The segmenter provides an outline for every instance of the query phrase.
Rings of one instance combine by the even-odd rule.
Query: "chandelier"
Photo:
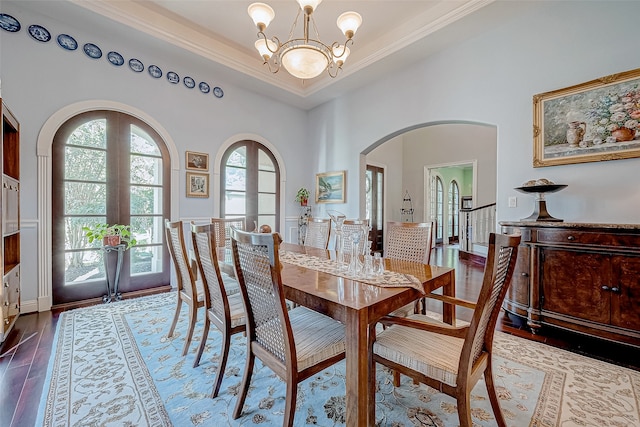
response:
[[[309,79],[319,76],[325,69],[332,78],[337,76],[350,52],[348,45],[353,43],[352,39],[363,19],[357,12],[346,12],[340,15],[337,20],[337,25],[346,37],[344,44],[337,42],[328,45],[319,40],[318,32],[312,14],[322,0],[296,0],[300,6],[287,40],[283,43],[275,36],[268,40],[264,32],[275,16],[273,9],[269,5],[262,3],[253,3],[248,8],[248,12],[258,29],[258,39],[255,43],[255,47],[272,73],[277,73],[281,65],[292,75],[301,79]],[[302,11],[303,15],[303,38],[294,38],[293,34]],[[311,23],[315,34],[315,39],[309,33]]]

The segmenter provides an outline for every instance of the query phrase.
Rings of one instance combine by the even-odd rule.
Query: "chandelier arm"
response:
[[[268,39],[265,33],[261,31],[257,33],[258,38],[262,38],[265,42],[265,45],[268,51],[274,54],[278,52],[282,46],[280,41],[277,36],[274,36],[270,39]],[[270,49],[268,41],[273,41],[276,45],[276,49],[274,50]]]
[[[335,52],[337,52],[336,48],[340,47],[340,43],[338,42],[334,42],[331,46],[331,51],[333,54],[334,58],[341,58],[345,53],[349,44],[353,45],[353,39],[347,39],[342,47],[342,51],[339,55]]]
[[[342,64],[337,64],[333,62],[327,67],[327,71],[330,77],[333,78],[337,77],[338,73],[342,70]],[[335,72],[332,73],[332,69],[335,69]]]

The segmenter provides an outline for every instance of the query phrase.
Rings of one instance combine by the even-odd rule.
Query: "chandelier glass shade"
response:
[[[248,12],[258,29],[258,39],[255,43],[255,47],[271,72],[277,73],[282,65],[293,76],[302,79],[310,79],[318,76],[326,70],[331,77],[336,77],[350,53],[347,45],[353,43],[353,37],[362,22],[361,16],[355,12],[346,12],[340,15],[337,20],[337,25],[346,37],[345,43],[334,42],[328,45],[319,40],[312,15],[314,11],[322,0],[296,0],[300,7],[287,41],[281,42],[277,37],[267,38],[264,32],[275,16],[273,9],[265,3],[253,3],[248,8]],[[303,37],[294,38],[293,34],[301,12],[303,24]],[[311,24],[315,32],[315,38],[311,37],[309,31]]]

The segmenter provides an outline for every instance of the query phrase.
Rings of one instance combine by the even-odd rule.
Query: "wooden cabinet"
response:
[[[0,246],[0,257],[1,261],[0,270],[3,280],[0,290],[0,303],[2,307],[0,321],[0,341],[4,341],[14,325],[20,311],[20,222],[19,197],[20,193],[19,170],[19,146],[20,128],[17,120],[0,99],[2,122],[0,130],[2,137],[2,144],[0,154],[2,169],[2,194],[0,200],[0,232],[2,239]]]
[[[526,319],[527,323],[535,333],[545,326],[558,327],[614,341],[640,346],[640,225],[628,225],[538,222],[500,222],[504,233],[522,233],[522,239],[513,279],[503,306],[509,312]]]

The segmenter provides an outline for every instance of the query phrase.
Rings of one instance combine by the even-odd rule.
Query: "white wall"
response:
[[[143,112],[162,125],[176,145],[179,156],[173,167],[178,169],[178,205],[172,208],[174,219],[211,217],[218,212],[219,190],[211,180],[211,196],[203,199],[185,197],[184,150],[210,153],[211,179],[219,170],[214,160],[220,147],[238,135],[254,134],[273,145],[283,160],[282,171],[291,182],[290,189],[284,188],[286,213],[298,215],[292,194],[299,186],[313,183],[306,165],[298,160],[305,150],[305,126],[308,113],[219,81],[207,68],[205,62],[169,46],[159,51],[144,43],[145,37],[140,37],[141,45],[132,43],[132,31],[113,24],[87,32],[75,27],[73,22],[60,22],[20,8],[17,3],[3,4],[2,11],[16,17],[23,25],[19,33],[0,32],[2,97],[21,123],[21,211],[23,234],[21,245],[22,253],[22,302],[27,311],[36,307],[41,262],[38,258],[38,231],[48,219],[38,216],[38,187],[36,143],[43,124],[55,113],[66,106],[83,101],[100,100],[122,104]],[[104,56],[110,50],[117,50],[126,58],[137,57],[146,65],[157,64],[165,73],[161,79],[154,79],[146,72],[134,73],[125,65],[118,67],[111,65],[104,57],[98,60],[89,59],[82,51],[82,43],[92,41],[102,48]],[[171,69],[181,76],[188,75],[224,89],[224,97],[220,99],[183,86],[169,84],[164,76]],[[42,25],[52,33],[54,39],[47,43],[35,41],[27,33],[28,26],[35,23]],[[71,34],[81,44],[77,51],[66,51],[57,45],[55,38],[58,33]],[[272,125],[287,116],[287,126]]]
[[[547,206],[552,215],[571,222],[640,223],[640,187],[637,182],[640,159],[632,159],[538,168],[533,168],[532,95],[569,86],[614,73],[639,67],[638,56],[633,53],[636,49],[637,18],[640,14],[640,2],[591,1],[521,2],[498,1],[477,12],[495,18],[483,34],[447,49],[403,71],[312,110],[307,134],[319,151],[318,156],[340,159],[341,167],[354,171],[359,167],[358,155],[389,135],[418,124],[438,121],[463,120],[495,125],[497,129],[497,220],[517,220],[527,216],[533,211],[533,199],[512,189],[533,178],[547,178],[557,183],[568,184],[566,189],[548,196]],[[349,191],[359,188],[358,175],[349,173]],[[507,208],[508,196],[518,196],[518,208]],[[350,211],[358,211],[357,200],[348,200]],[[458,25],[465,25],[464,18]]]

